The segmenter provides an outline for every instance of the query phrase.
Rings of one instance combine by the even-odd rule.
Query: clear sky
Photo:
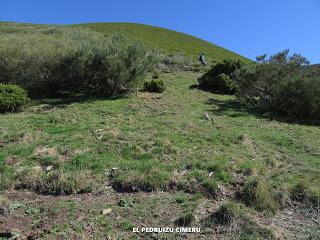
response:
[[[39,0],[0,0],[0,21],[11,21],[37,23],[65,24],[91,22],[132,22],[148,24],[167,28],[191,34],[231,50],[252,59],[257,55],[265,53],[271,54],[289,47],[292,52],[301,53],[313,63],[320,63],[320,0],[189,0],[92,0],[88,1],[78,0],[55,0],[51,1]]]

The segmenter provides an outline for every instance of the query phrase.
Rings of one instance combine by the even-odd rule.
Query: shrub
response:
[[[236,61],[232,60],[226,60],[224,61],[219,63],[215,65],[207,72],[201,77],[198,79],[199,85],[199,87],[205,90],[223,94],[233,94],[236,92],[237,88],[237,84],[235,80],[233,78],[233,73],[242,66],[242,62],[240,60]]]
[[[270,211],[274,214],[275,214],[278,208],[278,206],[276,202],[270,192],[270,190],[266,182],[263,181],[256,178],[254,178],[246,182],[241,192],[241,198],[244,203],[255,208],[256,210],[261,211],[266,211],[264,210]]]
[[[121,93],[128,92],[134,87],[143,79],[146,72],[154,62],[153,54],[147,52],[143,45],[138,42],[129,44],[125,38],[121,36],[106,37],[102,34],[79,28],[69,28],[61,27],[49,34],[42,32],[31,32],[19,35],[15,34],[7,34],[1,39],[0,48],[0,82],[5,82],[16,83],[26,88],[34,95],[40,93],[44,95],[53,94],[62,90],[80,91],[93,96],[102,97],[110,96]]]
[[[153,80],[149,81],[145,81],[144,83],[143,90],[146,91],[151,92],[162,93],[165,89],[164,82],[161,80]]]
[[[296,54],[289,56],[289,51],[285,50],[266,59],[266,54],[257,58],[260,64],[245,66],[235,71],[235,78],[238,84],[238,88],[237,95],[238,99],[265,112],[274,112],[286,117],[295,117],[301,119],[320,120],[320,73],[308,66],[308,61],[300,55]]]
[[[271,103],[271,108],[278,113],[283,116],[290,117],[296,117],[302,119],[320,120],[320,77],[308,77],[300,75],[285,79],[275,87],[274,94],[274,99]]]
[[[213,217],[216,221],[217,222],[223,224],[230,224],[235,218],[239,217],[240,213],[240,208],[238,204],[231,202],[225,202],[227,203],[223,203],[220,207],[213,215]]]
[[[187,57],[183,54],[182,53],[178,54],[170,54],[168,55],[160,53],[158,55],[159,62],[163,64],[164,64],[171,69],[184,69],[187,67],[191,66],[193,62],[192,59],[191,59]]]
[[[15,112],[21,109],[26,103],[28,101],[27,92],[19,86],[11,84],[0,84],[0,112]]]

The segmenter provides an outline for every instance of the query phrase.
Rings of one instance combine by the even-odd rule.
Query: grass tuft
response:
[[[224,224],[229,224],[235,219],[239,217],[240,213],[240,207],[238,204],[231,202],[224,202],[220,207],[212,216],[217,223]]]
[[[320,191],[318,191],[305,181],[301,181],[298,183],[292,188],[291,193],[291,197],[292,199],[297,201],[306,203],[319,207],[320,205]]]
[[[136,170],[124,171],[118,173],[111,178],[113,186],[117,191],[130,192],[140,191],[144,191],[148,192],[156,190],[165,190],[167,187],[170,174],[163,170],[158,168],[151,168],[145,172],[137,171]]]
[[[190,224],[195,220],[195,216],[192,211],[188,211],[183,213],[182,212],[182,216],[181,214],[175,221],[175,225],[176,224],[179,226],[190,226]]]
[[[276,201],[274,199],[270,192],[270,188],[266,182],[257,178],[253,178],[245,183],[240,195],[243,202],[249,206],[253,206],[256,210],[261,211],[269,211],[275,214],[278,209],[278,205]]]
[[[240,240],[258,240],[262,239],[267,240],[273,240],[278,239],[275,231],[273,229],[263,226],[259,225],[259,224],[252,220],[248,219],[244,224],[241,229],[240,238]]]
[[[61,170],[55,170],[51,172],[46,173],[39,167],[24,169],[17,177],[16,183],[15,185],[16,189],[28,189],[34,191],[38,193],[52,195],[68,195],[78,193],[83,193],[92,192],[96,188],[97,184],[94,180],[92,176],[89,172],[84,170],[76,172],[65,172]]]

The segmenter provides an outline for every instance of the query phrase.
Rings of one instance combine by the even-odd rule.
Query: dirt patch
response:
[[[37,113],[42,114],[49,113],[54,111],[59,108],[58,107],[47,104],[40,104],[40,105],[29,107],[27,110],[27,112],[33,113]]]
[[[55,147],[47,148],[49,147],[40,146],[42,147],[38,147],[35,149],[33,154],[36,156],[40,157],[47,156],[56,157],[58,155],[57,151]]]
[[[80,148],[82,149],[77,149],[73,151],[73,154],[78,155],[85,154],[83,153],[88,153],[92,151],[92,149],[88,148]]]
[[[111,190],[103,194],[80,194],[65,196],[51,196],[39,195],[26,191],[12,191],[5,194],[10,212],[8,216],[0,216],[2,234],[20,234],[21,239],[59,239],[63,238],[74,239],[128,239],[133,237],[140,239],[239,239],[241,227],[244,223],[243,220],[237,220],[226,226],[208,220],[212,214],[218,209],[223,202],[208,198],[204,198],[197,200],[192,200],[192,194],[186,194],[186,202],[177,203],[176,198],[181,193],[167,192],[156,192],[118,193]],[[252,216],[259,226],[263,227],[269,225],[277,227],[276,239],[305,239],[306,235],[313,239],[317,239],[319,228],[319,219],[315,215],[309,216],[306,212],[296,209],[287,209],[279,212],[275,217],[270,219],[264,218],[262,214],[257,216]],[[192,223],[192,227],[201,227],[201,233],[191,234],[161,234],[133,233],[131,227],[177,227],[174,220],[190,206],[195,206],[195,218]],[[103,214],[105,209],[109,209],[108,214]]]
[[[40,138],[40,134],[37,132],[33,134],[28,132],[21,134],[20,142],[24,143],[28,143],[39,140]]]
[[[252,145],[252,141],[249,135],[248,134],[244,134],[240,136],[239,139],[242,144],[251,146]]]
[[[138,94],[137,94],[139,98],[147,100],[154,99],[160,99],[162,98],[161,94],[157,93],[142,92],[138,92]]]
[[[290,207],[292,208],[285,209],[277,214],[274,218],[267,222],[267,225],[271,223],[279,228],[287,237],[287,239],[319,239],[320,233],[320,212],[316,209],[296,207]]]
[[[19,162],[17,157],[15,156],[10,156],[5,159],[5,164],[8,166],[13,166],[17,164]]]

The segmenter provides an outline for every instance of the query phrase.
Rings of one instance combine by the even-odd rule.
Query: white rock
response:
[[[106,208],[108,209],[103,209],[101,212],[102,215],[106,215],[110,213],[112,210],[111,208]]]

